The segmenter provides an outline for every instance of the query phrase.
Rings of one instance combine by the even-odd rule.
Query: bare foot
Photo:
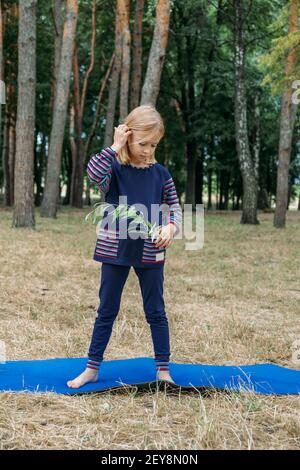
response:
[[[90,368],[86,368],[85,371],[73,380],[68,381],[67,384],[70,388],[79,388],[86,384],[87,383],[92,382],[96,382],[98,379],[98,371]]]
[[[173,379],[171,377],[168,371],[159,371],[158,370],[157,375],[158,380],[164,380],[168,381],[172,383],[175,383]]]

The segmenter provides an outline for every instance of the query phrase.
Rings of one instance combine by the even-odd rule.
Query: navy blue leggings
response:
[[[102,262],[101,279],[99,294],[100,303],[98,308],[88,355],[90,360],[100,362],[103,360],[103,355],[110,338],[114,321],[118,314],[120,307],[122,292],[130,270],[130,266],[116,265]],[[164,265],[157,268],[139,268],[133,267],[138,277],[143,300],[143,306],[147,321],[150,326],[155,356],[155,360],[161,362],[169,362],[170,352],[169,329],[168,320],[165,311],[165,307],[163,295]]]

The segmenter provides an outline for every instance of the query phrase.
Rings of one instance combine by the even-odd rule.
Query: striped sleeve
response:
[[[117,154],[111,147],[104,147],[100,152],[96,154],[91,157],[87,166],[87,174],[90,181],[98,185],[105,194],[109,189],[109,187],[112,175],[112,164]]]
[[[169,173],[167,180],[164,182],[163,193],[163,198],[162,203],[169,205],[168,206],[168,215],[167,222],[172,224],[176,226],[175,235],[180,231],[182,220],[182,212],[175,186],[173,179]]]

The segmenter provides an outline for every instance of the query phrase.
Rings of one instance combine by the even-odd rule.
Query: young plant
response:
[[[152,242],[157,237],[160,226],[156,226],[156,222],[153,224],[146,220],[140,210],[138,214],[135,207],[125,204],[119,204],[110,214],[112,217],[113,223],[117,218],[122,219],[132,219],[133,227],[129,227],[128,233],[143,233],[147,237],[151,237]],[[97,224],[102,221],[104,217],[105,211],[113,205],[100,202],[98,203],[94,204],[94,209],[86,215],[85,219],[86,223],[92,217],[92,224]],[[137,231],[134,227],[135,227],[140,224],[141,230]]]

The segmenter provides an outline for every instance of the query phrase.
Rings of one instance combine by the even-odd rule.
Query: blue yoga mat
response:
[[[104,360],[100,367],[99,381],[95,383],[90,383],[78,389],[71,389],[66,385],[67,381],[74,378],[82,372],[86,366],[87,358],[61,358],[42,360],[10,361],[0,364],[0,392],[51,392],[70,395],[103,391],[122,387],[129,385],[145,386],[149,384],[157,384],[156,377],[155,363],[153,358],[142,357],[138,358],[115,360]],[[177,389],[212,389],[238,391],[250,391],[262,394],[269,394],[284,395],[300,393],[300,371],[295,370],[272,364],[264,364],[233,366],[170,363],[170,373],[176,384],[168,386]]]

